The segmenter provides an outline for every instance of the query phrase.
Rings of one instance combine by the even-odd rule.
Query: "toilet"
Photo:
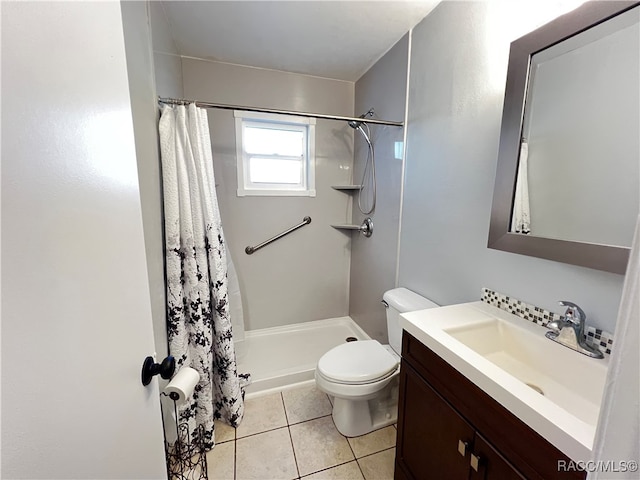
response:
[[[359,436],[397,422],[398,387],[402,333],[399,323],[400,313],[437,307],[435,303],[405,288],[395,288],[384,293],[382,302],[386,308],[387,325],[389,345],[382,345],[376,340],[363,340],[344,343],[326,352],[319,360],[315,372],[315,379],[317,388],[333,397],[333,420],[339,432],[348,437]]]

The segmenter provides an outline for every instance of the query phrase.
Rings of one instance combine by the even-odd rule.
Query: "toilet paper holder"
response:
[[[175,441],[170,443],[166,428],[169,424],[165,424],[164,402],[160,402],[165,433],[165,454],[168,474],[171,480],[208,480],[208,470],[205,443],[205,430],[203,424],[199,424],[191,437],[189,425],[186,421],[181,422],[178,410],[179,396],[176,392],[167,393],[163,391],[159,393],[163,397],[167,397],[173,402],[173,418],[175,422]],[[179,373],[185,370],[181,369]]]
[[[173,356],[167,356],[160,364],[155,362],[154,358],[150,356],[147,356],[144,361],[142,367],[141,378],[143,386],[147,386],[155,375],[159,374],[164,379],[170,379],[173,375],[175,371],[175,360]]]

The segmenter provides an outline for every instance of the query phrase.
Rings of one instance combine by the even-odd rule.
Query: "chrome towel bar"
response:
[[[273,242],[306,225],[311,223],[311,217],[306,216],[301,223],[296,225],[277,235],[253,247],[249,246],[245,247],[245,254],[250,255],[256,251]]]

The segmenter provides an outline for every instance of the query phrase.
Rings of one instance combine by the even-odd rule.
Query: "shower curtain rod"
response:
[[[364,120],[360,117],[356,117],[338,116],[305,112],[301,112],[262,108],[206,102],[195,101],[182,99],[178,99],[158,97],[158,101],[161,103],[176,105],[183,105],[191,103],[195,103],[197,107],[208,108],[213,108],[229,110],[238,110],[256,112],[290,115],[322,119],[345,121],[347,122],[352,121],[361,122],[369,124],[376,124],[403,127],[404,123],[400,122],[372,119],[368,119]]]

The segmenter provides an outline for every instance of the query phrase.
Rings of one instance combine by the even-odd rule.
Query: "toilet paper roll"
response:
[[[200,375],[195,369],[188,367],[183,367],[178,372],[171,380],[164,390],[169,396],[171,398],[179,403],[182,403],[189,399],[193,393],[196,386],[200,379]]]

